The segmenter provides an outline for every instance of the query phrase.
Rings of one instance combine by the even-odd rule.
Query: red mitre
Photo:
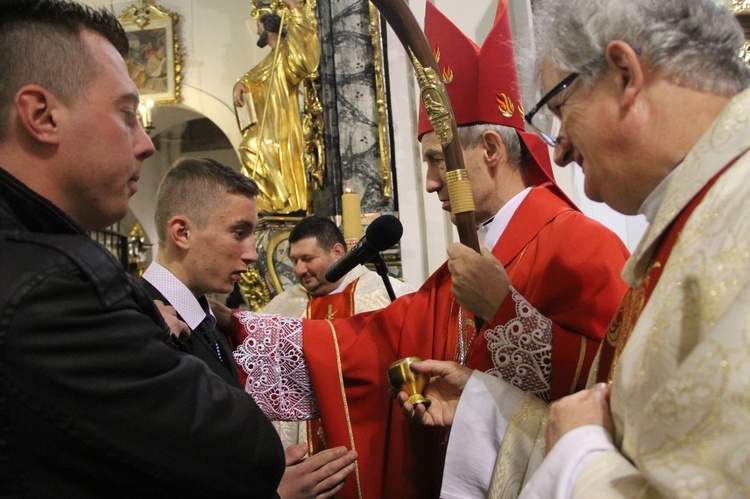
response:
[[[476,124],[495,124],[513,127],[532,155],[528,170],[531,181],[535,186],[550,182],[555,184],[546,144],[534,133],[525,132],[524,117],[516,68],[507,4],[507,0],[499,0],[494,24],[481,49],[471,40],[428,0],[426,6],[424,27],[425,35],[433,51],[447,91],[457,126]],[[434,130],[420,104],[418,133],[420,138],[426,133]]]

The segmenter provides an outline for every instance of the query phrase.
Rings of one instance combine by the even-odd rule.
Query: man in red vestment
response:
[[[328,269],[346,253],[346,242],[341,231],[331,219],[319,216],[309,216],[298,222],[289,234],[289,254],[298,283],[275,297],[260,311],[264,314],[277,314],[284,317],[314,319],[336,319],[349,317],[354,314],[379,309],[389,304],[391,299],[380,275],[359,264],[336,282],[328,282],[324,276]],[[307,441],[309,453],[313,454],[325,448],[325,439],[319,418],[305,421],[272,421],[285,447]],[[389,277],[391,287],[396,297],[413,292],[413,288],[400,280]],[[244,387],[247,374],[240,368],[240,376]]]
[[[477,369],[494,372],[513,384],[546,400],[558,398],[583,387],[586,373],[608,324],[627,287],[618,277],[628,253],[615,234],[581,214],[553,182],[547,149],[537,135],[525,133],[506,2],[500,0],[494,26],[480,50],[428,1],[425,24],[426,35],[439,61],[455,114],[482,243],[493,250],[478,254],[459,244],[449,246],[450,261],[435,272],[415,294],[402,297],[383,310],[334,321],[292,320],[239,312],[232,317],[232,331],[240,345],[235,353],[239,365],[249,373],[246,387],[269,417],[306,419],[321,414],[328,445],[346,445],[358,451],[358,467],[339,496],[346,497],[435,497],[439,495],[447,433],[440,429],[410,426],[387,394],[386,368],[395,360],[409,356],[455,360]],[[442,153],[423,113],[420,120],[423,154],[428,167],[427,190],[438,194],[445,210],[450,209]],[[485,322],[480,332],[473,329],[475,314]]]

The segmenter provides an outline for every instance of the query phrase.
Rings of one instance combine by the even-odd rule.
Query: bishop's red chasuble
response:
[[[447,431],[412,424],[403,417],[398,406],[388,396],[387,367],[395,360],[409,356],[454,360],[459,358],[459,336],[463,341],[468,366],[486,371],[494,366],[483,333],[472,341],[471,318],[461,313],[450,292],[451,283],[450,272],[444,263],[415,294],[403,296],[384,309],[340,320],[303,322],[304,353],[320,410],[328,448],[343,445],[360,453],[355,471],[338,497],[397,498],[436,498],[439,494]],[[538,312],[552,321],[552,356],[551,397],[555,399],[581,388],[596,351],[610,321],[627,288],[619,275],[628,253],[616,235],[571,207],[548,185],[532,189],[515,214],[492,252],[504,264],[514,287]],[[525,313],[509,295],[501,305],[496,317],[480,334]]]

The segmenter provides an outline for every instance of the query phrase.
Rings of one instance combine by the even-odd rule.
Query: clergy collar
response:
[[[667,190],[680,165],[679,163],[675,168],[673,168],[670,172],[645,199],[638,210],[638,214],[644,215],[649,223],[652,222],[667,192]]]
[[[530,191],[532,187],[528,187],[514,196],[506,203],[505,203],[495,215],[485,222],[481,224],[477,231],[480,239],[483,245],[490,250],[492,250],[509,223],[515,212],[523,201]]]

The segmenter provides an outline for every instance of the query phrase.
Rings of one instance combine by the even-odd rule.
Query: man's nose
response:
[[[254,243],[248,247],[242,254],[241,258],[245,264],[250,265],[256,262],[258,258],[256,247]]]
[[[428,193],[437,192],[441,190],[445,184],[445,181],[437,170],[437,168],[429,168],[428,166],[425,182],[425,188]]]
[[[294,270],[295,274],[299,276],[304,275],[307,271],[306,265],[305,265],[303,261],[299,260],[294,264]]]
[[[151,139],[148,135],[143,127],[140,125],[136,127],[134,142],[134,151],[135,155],[141,162],[152,156],[155,152],[155,148]]]
[[[572,144],[565,134],[564,134],[562,128],[557,137],[557,143],[554,149],[554,160],[557,165],[561,166],[565,166],[573,161],[573,149]]]

